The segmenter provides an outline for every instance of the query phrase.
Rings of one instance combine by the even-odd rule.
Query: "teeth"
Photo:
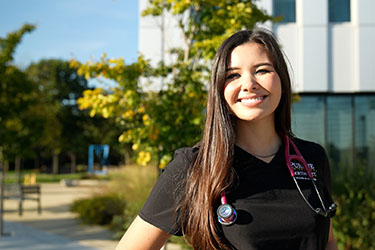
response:
[[[256,97],[258,98],[245,99],[241,99],[241,102],[245,104],[248,104],[253,103],[257,101],[262,100],[265,98],[263,97]]]

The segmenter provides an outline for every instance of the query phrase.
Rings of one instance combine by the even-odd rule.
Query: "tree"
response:
[[[23,36],[27,33],[32,32],[36,27],[33,25],[29,24],[25,24],[18,30],[14,32],[8,33],[6,38],[0,38],[0,76],[2,76],[3,77],[7,68],[13,61],[13,55],[17,46],[21,41]]]
[[[48,149],[53,157],[52,173],[57,174],[58,170],[59,155],[63,149],[69,151],[72,162],[72,168],[75,169],[75,152],[81,147],[81,131],[76,125],[80,117],[80,113],[76,107],[76,100],[87,87],[87,82],[83,77],[79,77],[74,70],[69,67],[67,62],[52,59],[42,60],[29,66],[26,71],[28,77],[36,83],[41,93],[40,97],[40,101],[44,103],[43,107],[46,121],[45,126],[45,136],[40,142],[40,147]]]
[[[252,28],[258,23],[274,19],[258,8],[253,0],[232,0],[224,1],[202,0],[151,0],[147,9],[143,12],[144,16],[159,16],[166,12],[170,13],[176,19],[184,37],[184,47],[172,49],[170,53],[177,59],[168,66],[161,62],[154,68],[141,55],[136,62],[126,66],[122,59],[108,59],[104,56],[98,63],[88,62],[82,64],[72,59],[71,66],[78,68],[78,72],[88,78],[103,77],[117,81],[119,85],[109,91],[98,88],[94,90],[86,91],[79,101],[80,107],[84,109],[89,109],[92,116],[97,114],[106,117],[115,117],[118,123],[122,125],[124,131],[119,138],[120,142],[131,144],[133,149],[138,152],[138,162],[145,164],[150,161],[153,155],[163,167],[171,158],[171,154],[177,147],[193,145],[199,140],[202,123],[204,119],[204,110],[206,95],[206,82],[208,82],[209,66],[217,48],[222,41],[234,32],[244,28]],[[138,80],[141,77],[151,80],[156,77],[164,77],[165,88],[158,91],[144,91]]]
[[[24,73],[12,64],[13,60],[13,55],[17,46],[21,41],[24,35],[34,30],[35,26],[29,24],[25,24],[18,30],[14,32],[8,33],[6,38],[0,38],[0,127],[0,150],[3,154],[6,161],[22,156],[30,155],[32,146],[36,143],[41,132],[40,126],[41,122],[40,117],[32,116],[32,107],[38,100],[37,92],[34,83],[29,81]]]
[[[71,171],[74,172],[77,160],[86,161],[88,145],[94,143],[107,143],[111,145],[120,132],[111,119],[103,122],[103,118],[90,118],[87,112],[78,109],[77,99],[82,96],[83,91],[89,89],[85,78],[77,74],[77,70],[69,67],[69,62],[54,59],[42,60],[29,66],[26,71],[22,71],[12,64],[13,56],[16,46],[20,42],[23,35],[32,31],[35,27],[31,25],[25,25],[19,30],[8,34],[6,38],[0,38],[0,150],[3,154],[5,161],[16,161],[16,169],[20,168],[21,157],[29,159],[34,157],[35,161],[34,166],[39,168],[41,159],[53,157],[53,163],[52,172],[58,173],[59,154],[63,153],[69,156],[71,160]]]
[[[64,153],[69,157],[71,162],[71,173],[76,171],[77,157],[82,155],[86,156],[89,144],[94,143],[101,143],[104,141],[109,142],[108,138],[113,138],[112,133],[117,130],[112,121],[106,121],[107,125],[100,122],[100,118],[93,119],[89,117],[87,113],[78,109],[77,99],[81,97],[83,92],[89,89],[87,80],[83,77],[78,75],[76,69],[69,67],[69,62],[55,59],[46,59],[30,65],[26,71],[28,77],[36,83],[41,93],[40,100],[43,104],[46,122],[45,127],[46,132],[44,137],[40,142],[40,146],[50,152],[54,159],[53,162],[52,172],[56,174],[58,171],[59,154]],[[96,132],[98,129],[103,131]]]

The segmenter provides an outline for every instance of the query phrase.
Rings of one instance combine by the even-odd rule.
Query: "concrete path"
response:
[[[41,195],[42,213],[40,216],[37,212],[37,205],[35,201],[24,201],[24,213],[20,217],[17,212],[17,202],[12,200],[4,200],[4,220],[3,231],[11,236],[4,236],[0,237],[0,249],[7,249],[16,250],[20,249],[45,250],[49,249],[60,250],[76,250],[80,249],[85,250],[109,250],[114,249],[118,242],[112,239],[113,233],[104,227],[83,225],[76,219],[76,215],[69,211],[70,205],[73,201],[80,198],[89,196],[96,192],[100,192],[99,185],[85,181],[74,187],[68,187],[60,183],[42,184],[41,187],[42,197]]]
[[[30,250],[48,250],[52,249],[57,250],[94,250],[99,248],[89,247],[78,243],[69,239],[65,237],[39,230],[21,223],[11,222],[5,222],[4,226],[9,233],[10,231],[10,236],[2,236],[0,239],[0,249],[15,250],[27,249]]]
[[[68,187],[64,184],[54,183],[41,184],[41,196],[42,214],[37,214],[37,202],[25,200],[24,205],[24,213],[19,217],[17,207],[18,203],[14,200],[4,200],[4,219],[3,232],[11,234],[8,236],[0,236],[0,250],[22,250],[26,249],[31,250],[114,250],[118,242],[112,239],[113,232],[104,227],[89,225],[82,225],[76,217],[76,214],[70,213],[70,206],[74,200],[85,197],[88,197],[101,191],[100,187],[104,184],[93,181],[80,181],[77,186]],[[181,248],[175,244],[168,243],[164,249],[169,250],[180,250]]]

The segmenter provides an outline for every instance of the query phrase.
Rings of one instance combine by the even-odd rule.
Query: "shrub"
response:
[[[333,219],[333,227],[335,232],[335,236],[340,249],[351,250],[360,249],[375,250],[375,183],[374,178],[364,166],[366,164],[359,164],[353,168],[346,168],[334,175],[333,182],[333,189],[334,199],[338,206],[336,215]]]
[[[70,211],[78,213],[78,217],[86,224],[96,224],[103,225],[110,224],[114,216],[123,214],[125,206],[125,201],[116,195],[110,194],[104,194],[98,195],[90,198],[85,198],[74,201]]]
[[[128,228],[140,211],[158,176],[158,172],[156,167],[150,165],[146,166],[129,165],[122,168],[111,176],[111,180],[106,187],[106,192],[118,195],[119,196],[126,201],[126,206],[122,215],[116,216],[112,219],[111,227],[116,233],[114,238],[119,239]]]
[[[119,240],[129,227],[138,214],[142,207],[144,202],[128,202],[123,214],[124,215],[114,216],[112,221],[111,224],[111,229],[115,232],[114,239]]]

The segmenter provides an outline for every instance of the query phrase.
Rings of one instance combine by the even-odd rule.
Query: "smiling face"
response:
[[[229,108],[234,115],[241,121],[253,121],[265,119],[274,122],[274,113],[281,99],[281,83],[280,78],[274,67],[272,62],[263,46],[254,42],[248,42],[233,49],[229,59],[229,65],[226,71],[226,79],[224,91],[224,97]]]

